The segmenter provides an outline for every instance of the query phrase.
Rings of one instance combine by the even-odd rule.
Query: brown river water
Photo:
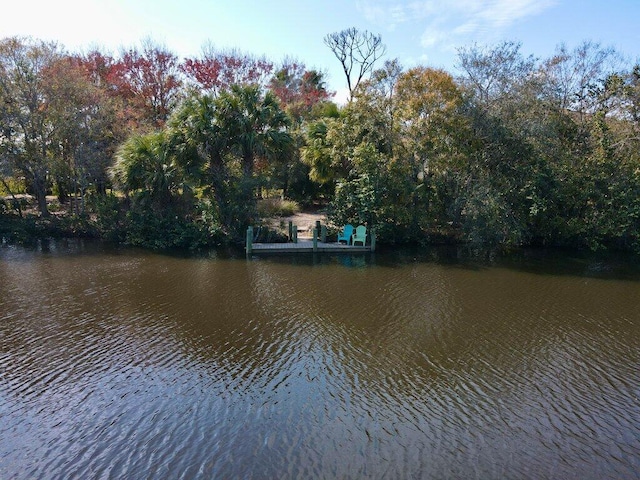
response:
[[[521,252],[508,257],[479,259],[456,250],[381,252],[359,256],[288,256],[245,259],[241,253],[185,257],[109,248],[100,244],[61,242],[30,248],[0,246],[0,479],[640,479],[640,267],[635,260],[619,257],[602,259],[550,252]]]

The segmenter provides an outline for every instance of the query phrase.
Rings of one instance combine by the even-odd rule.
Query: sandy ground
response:
[[[298,227],[298,237],[301,238],[312,237],[312,230],[318,220],[323,224],[326,224],[326,216],[324,213],[310,212],[301,212],[288,217],[279,218],[274,220],[274,227],[279,228],[281,223],[287,228],[290,220]]]

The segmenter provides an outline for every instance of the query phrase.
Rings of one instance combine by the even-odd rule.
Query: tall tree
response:
[[[273,160],[284,153],[291,145],[291,138],[286,129],[290,123],[286,113],[282,111],[276,98],[271,92],[261,95],[259,86],[247,86],[233,85],[230,91],[222,94],[217,102],[219,115],[229,135],[232,151],[241,158],[243,175],[247,178],[252,178],[256,160]]]
[[[122,143],[128,135],[137,130],[142,122],[143,114],[133,107],[133,93],[124,80],[123,63],[118,59],[97,49],[82,55],[74,56],[74,60],[85,73],[91,83],[108,97],[117,119],[113,126],[113,136],[116,144]]]
[[[396,174],[403,176],[406,209],[396,215],[404,214],[411,230],[422,231],[429,229],[442,228],[459,220],[459,208],[452,208],[452,199],[459,196],[465,182],[465,168],[468,158],[468,145],[471,141],[472,133],[461,111],[464,99],[463,93],[451,75],[442,70],[420,67],[414,67],[400,75],[396,83],[395,104],[395,123],[398,140],[394,151],[397,163]]]
[[[177,56],[165,47],[154,44],[150,39],[143,42],[142,51],[133,48],[123,52],[120,61],[115,65],[118,86],[124,98],[128,98],[132,107],[143,124],[149,127],[155,128],[164,126],[170,112],[179,99],[181,83],[179,64]]]
[[[415,162],[415,178],[436,174],[451,168],[456,162],[460,162],[461,147],[469,138],[469,128],[460,112],[463,101],[462,93],[452,77],[445,71],[421,67],[414,67],[400,76],[397,86],[397,115],[403,141],[404,156],[412,157]]]
[[[264,86],[273,70],[273,64],[264,57],[258,57],[235,50],[217,50],[209,45],[204,48],[202,57],[194,59],[185,59],[180,68],[190,82],[194,84],[199,91],[217,96],[222,92],[230,89],[232,85],[257,85]]]
[[[228,181],[230,177],[230,172],[225,160],[230,148],[230,138],[225,125],[218,114],[216,102],[212,95],[204,95],[194,92],[183,101],[179,107],[174,111],[167,124],[168,130],[168,141],[178,163],[186,173],[189,181],[196,185],[208,187],[214,199],[218,218],[223,225],[230,223],[229,210],[225,207],[229,200]]]
[[[77,57],[65,56],[51,64],[47,69],[43,83],[47,96],[52,128],[52,139],[58,150],[51,151],[54,167],[51,172],[58,187],[58,195],[63,202],[70,191],[83,193],[92,185],[100,192],[104,192],[107,184],[107,172],[117,139],[113,136],[117,128],[117,118],[111,101],[104,90],[100,88],[90,79],[81,60]]]
[[[381,69],[373,70],[370,80],[362,82],[356,94],[363,104],[361,110],[363,116],[361,122],[366,123],[368,118],[376,118],[380,131],[384,133],[384,140],[378,143],[382,151],[393,157],[396,138],[396,123],[395,118],[397,106],[397,90],[398,82],[402,75],[403,70],[398,60],[386,60]]]
[[[590,94],[590,90],[597,84],[601,82],[613,71],[618,57],[614,49],[610,47],[603,47],[598,43],[590,41],[585,41],[570,51],[564,43],[558,46],[554,55],[543,63],[542,70],[547,86],[548,97],[553,100],[561,109],[571,110],[580,114],[584,121],[584,114],[589,114],[594,112],[593,98]]]
[[[282,198],[290,196],[299,201],[309,201],[311,193],[316,191],[317,185],[309,180],[309,167],[301,160],[300,149],[304,142],[304,131],[309,120],[322,114],[323,109],[335,104],[330,103],[329,99],[334,95],[327,90],[323,73],[315,70],[307,70],[303,63],[286,58],[272,77],[268,85],[268,90],[273,92],[292,121],[290,132],[297,146],[290,151],[291,155],[274,164],[270,171],[269,179],[271,184],[282,189]]]
[[[233,85],[229,91],[224,91],[217,97],[195,94],[187,99],[168,122],[168,140],[177,163],[194,179],[198,176],[201,183],[208,180],[217,208],[220,222],[230,231],[237,232],[244,228],[255,204],[253,195],[254,175],[257,168],[263,172],[267,166],[289,157],[293,142],[288,130],[289,120],[271,91],[262,95],[259,85],[247,86]]]
[[[625,91],[625,95],[628,100],[628,112],[630,119],[634,122],[637,129],[640,129],[640,62],[633,67],[632,71],[628,74],[627,85]],[[640,140],[640,135],[638,139]]]
[[[459,66],[465,74],[461,81],[474,93],[477,100],[480,104],[489,107],[497,104],[510,95],[517,95],[518,86],[532,74],[536,61],[532,56],[524,57],[520,51],[521,43],[506,41],[492,47],[485,47],[474,44],[469,47],[463,47],[458,50]]]
[[[373,34],[367,31],[360,31],[354,27],[326,35],[324,39],[325,44],[329,47],[341,64],[343,71],[345,75],[349,92],[349,102],[353,99],[354,93],[360,83],[366,75],[372,71],[376,61],[386,53],[386,47],[382,42],[381,36]]]
[[[310,116],[315,106],[330,99],[334,95],[327,90],[323,73],[315,70],[307,70],[304,64],[293,60],[285,59],[282,64],[269,81],[267,88],[276,95],[282,106],[296,123],[300,123]]]
[[[0,101],[4,106],[0,111],[4,117],[0,121],[3,126],[2,135],[3,153],[13,166],[24,175],[35,195],[41,215],[49,216],[46,200],[48,173],[51,166],[51,159],[57,146],[53,140],[53,133],[51,111],[48,106],[49,100],[45,86],[45,73],[48,67],[62,56],[62,52],[57,44],[15,37],[0,41]]]

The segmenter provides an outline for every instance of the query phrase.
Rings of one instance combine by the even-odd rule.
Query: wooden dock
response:
[[[339,243],[317,241],[315,247],[313,240],[298,240],[298,243],[252,243],[251,248],[251,253],[256,254],[266,254],[271,253],[275,254],[282,253],[363,253],[372,251],[370,245],[361,246],[356,244],[356,246]]]
[[[253,227],[248,227],[247,231],[245,249],[247,257],[256,254],[300,253],[343,253],[347,254],[358,253],[374,252],[376,240],[374,231],[368,235],[369,238],[365,245],[357,245],[345,244],[337,242],[326,242],[326,230],[323,226],[320,233],[318,228],[313,229],[311,238],[298,238],[296,226],[290,225],[289,229],[291,233],[289,242],[273,243],[253,243]]]

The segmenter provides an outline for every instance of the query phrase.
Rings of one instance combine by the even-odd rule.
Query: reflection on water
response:
[[[51,244],[33,251],[0,246],[0,478],[578,478],[582,479],[637,478],[640,467],[640,270],[623,258],[596,259],[528,251],[505,259],[479,260],[461,251],[394,252],[363,256],[293,256],[246,259],[239,255],[183,259],[129,250],[111,251],[97,244]]]

